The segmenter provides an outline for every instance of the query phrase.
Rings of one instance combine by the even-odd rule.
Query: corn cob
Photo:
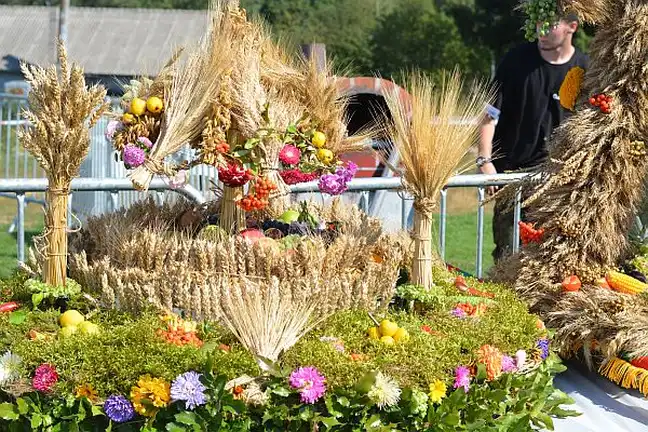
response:
[[[648,285],[628,275],[615,271],[609,271],[606,275],[606,280],[612,289],[623,293],[636,295],[645,291],[648,287]]]

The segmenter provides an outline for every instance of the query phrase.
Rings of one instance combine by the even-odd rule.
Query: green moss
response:
[[[409,332],[411,337],[408,342],[390,346],[367,337],[367,329],[375,325],[365,311],[348,311],[333,315],[319,328],[310,333],[285,355],[284,360],[287,366],[314,365],[323,372],[332,386],[350,387],[366,372],[373,369],[379,369],[392,375],[403,386],[411,386],[426,390],[430,382],[438,378],[450,385],[456,366],[469,364],[477,358],[475,352],[484,344],[490,344],[512,356],[518,349],[532,349],[540,335],[536,327],[537,318],[528,313],[525,305],[503,286],[491,284],[479,284],[473,280],[468,281],[469,285],[481,290],[495,294],[493,301],[489,301],[486,313],[477,319],[458,319],[450,314],[461,294],[453,285],[454,278],[446,272],[436,272],[436,300],[417,308],[418,313],[413,314],[402,311],[395,311],[384,317],[376,317],[379,321],[384,318],[394,321]],[[341,353],[329,342],[320,340],[322,336],[338,338],[344,342],[345,352]],[[349,354],[361,354],[365,356],[364,361],[354,361]],[[427,326],[432,330],[431,334],[422,330],[422,326]]]

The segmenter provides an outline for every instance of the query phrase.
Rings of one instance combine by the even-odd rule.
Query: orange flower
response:
[[[487,373],[487,377],[490,381],[496,378],[501,374],[502,368],[502,353],[496,348],[490,345],[484,345],[477,351],[478,357],[478,363],[483,363],[486,367]]]
[[[81,398],[85,397],[92,402],[96,402],[98,398],[97,392],[92,385],[88,384],[84,384],[78,386],[75,390],[75,398]]]

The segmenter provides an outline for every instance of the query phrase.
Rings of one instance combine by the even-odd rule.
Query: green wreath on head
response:
[[[525,34],[525,38],[530,41],[534,41],[537,37],[537,33],[544,34],[548,33],[550,29],[556,22],[559,16],[558,7],[556,0],[524,0],[520,7],[527,16],[524,27]],[[540,27],[539,32],[537,29],[537,23],[540,23]]]

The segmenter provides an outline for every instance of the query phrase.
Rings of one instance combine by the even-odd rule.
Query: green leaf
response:
[[[273,389],[272,388],[272,393],[282,397],[288,397],[291,393],[287,388],[283,387],[277,387]]]
[[[0,418],[4,419],[5,420],[16,420],[19,418],[19,414],[15,411],[14,406],[13,404],[4,402],[6,403],[0,403]]]
[[[16,401],[17,408],[20,415],[24,415],[28,413],[29,409],[29,407],[26,401],[22,398],[17,398]]]
[[[333,427],[342,424],[334,417],[318,417],[316,420],[320,422],[325,425],[327,429],[333,428]]]
[[[337,398],[337,402],[342,406],[345,407],[349,407],[350,405],[350,403],[347,397],[343,396],[341,396]]]
[[[460,417],[459,417],[458,413],[451,413],[449,414],[448,414],[442,418],[442,422],[450,426],[455,426],[459,425],[460,421]]]
[[[103,410],[98,406],[94,405],[93,404],[91,410],[92,416],[103,416],[104,414]]]
[[[14,325],[19,325],[23,323],[26,320],[27,316],[27,312],[26,312],[22,310],[18,310],[13,312],[9,315],[9,322]]]
[[[544,427],[549,430],[552,431],[554,430],[554,425],[552,420],[550,416],[544,413],[540,413],[536,415],[536,418],[542,422]]]
[[[168,423],[166,426],[166,430],[170,432],[186,432],[186,428],[175,423]]]
[[[34,308],[37,308],[43,300],[44,298],[44,293],[40,292],[32,294],[31,298],[32,302]]]
[[[30,420],[30,422],[32,429],[36,429],[37,428],[43,423],[43,419],[40,414],[33,414]]]
[[[193,425],[197,425],[196,420],[196,416],[194,413],[185,411],[175,415],[175,420],[183,424],[193,426]]]

